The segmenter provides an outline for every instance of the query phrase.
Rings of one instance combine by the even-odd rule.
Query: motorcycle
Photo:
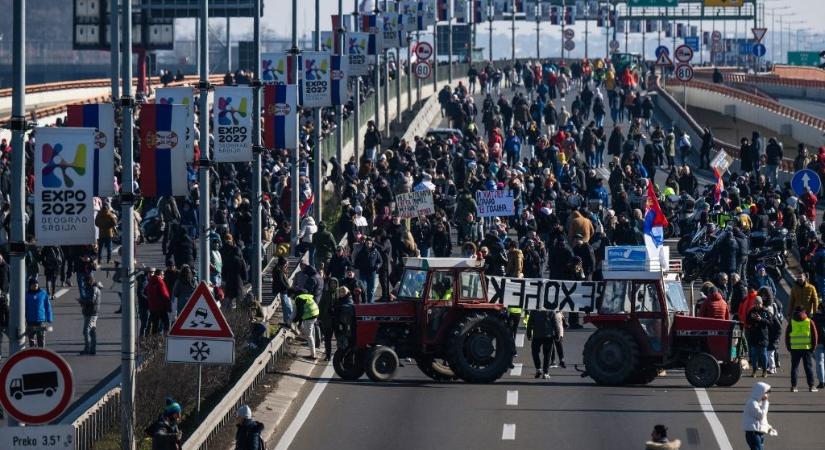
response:
[[[755,276],[755,267],[761,264],[765,266],[767,272],[775,281],[779,281],[782,276],[782,271],[786,268],[788,259],[788,231],[784,228],[773,228],[766,237],[764,233],[756,232],[752,234],[751,241],[755,246],[749,257],[748,272],[749,276]]]
[[[682,253],[683,259],[682,264],[683,280],[688,281],[692,281],[698,279],[708,280],[713,278],[717,273],[715,264],[708,264],[711,254],[712,245],[701,245],[688,248]]]
[[[163,237],[165,230],[165,225],[161,217],[157,208],[151,208],[144,216],[140,223],[140,228],[142,236],[147,242],[152,243],[156,242]]]
[[[692,234],[686,234],[681,237],[677,244],[677,249],[680,254],[684,254],[689,248],[705,246],[706,244],[711,243],[716,240],[716,230],[713,223],[708,223],[706,226],[697,228]]]

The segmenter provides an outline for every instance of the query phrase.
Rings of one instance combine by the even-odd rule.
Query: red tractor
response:
[[[584,346],[583,358],[586,369],[582,376],[589,376],[601,385],[648,384],[664,369],[684,368],[687,380],[695,387],[731,386],[737,383],[742,373],[740,358],[742,332],[739,322],[690,316],[682,285],[676,274],[639,271],[630,272],[606,271],[602,299],[596,313],[588,315],[585,320],[598,328],[589,338]]]
[[[408,258],[396,295],[396,302],[355,305],[349,323],[345,323],[333,361],[336,372],[342,379],[353,380],[360,378],[365,372],[373,381],[386,381],[392,378],[399,365],[399,358],[412,358],[425,375],[439,381],[459,379],[469,382],[492,382],[499,378],[511,368],[515,347],[514,339],[508,327],[505,306],[487,302],[487,288],[480,261],[460,258]]]

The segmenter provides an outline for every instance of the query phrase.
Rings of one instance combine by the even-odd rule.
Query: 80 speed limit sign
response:
[[[428,62],[424,61],[420,61],[415,64],[414,68],[415,76],[420,79],[425,79],[429,78],[432,70],[431,66]]]
[[[694,75],[694,71],[691,65],[687,64],[681,64],[676,67],[675,71],[675,75],[678,80],[682,82],[687,82],[691,80]]]

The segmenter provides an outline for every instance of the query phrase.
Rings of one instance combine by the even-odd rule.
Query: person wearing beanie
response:
[[[264,425],[261,423],[252,419],[252,409],[247,405],[242,405],[238,410],[236,416],[236,423],[235,450],[262,450],[265,446],[261,435]]]
[[[178,425],[181,419],[181,405],[170,398],[166,398],[165,405],[162,413],[157,420],[144,430],[145,434],[152,439],[152,450],[177,450],[181,448],[182,442],[182,434]]]

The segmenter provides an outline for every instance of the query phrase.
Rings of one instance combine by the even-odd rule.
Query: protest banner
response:
[[[508,188],[507,190],[485,191],[476,191],[476,199],[478,214],[479,217],[504,217],[511,216],[515,214],[513,193]]]
[[[396,196],[396,202],[400,217],[404,219],[435,214],[432,191],[426,190],[407,193]]]

